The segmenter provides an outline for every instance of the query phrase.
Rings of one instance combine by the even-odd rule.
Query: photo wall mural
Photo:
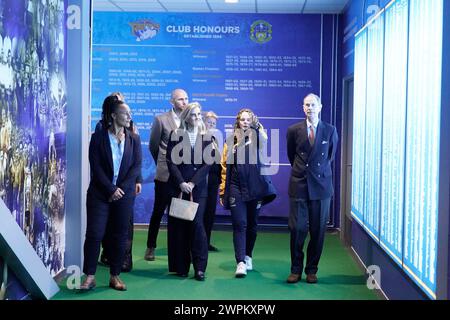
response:
[[[0,0],[0,198],[6,205],[50,273],[55,276],[64,267],[65,235],[65,224],[64,203],[66,172],[66,43],[67,36],[66,17],[67,0]]]

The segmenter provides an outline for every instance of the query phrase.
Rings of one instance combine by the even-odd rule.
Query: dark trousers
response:
[[[235,258],[237,263],[241,262],[245,262],[245,255],[252,257],[252,253],[257,237],[257,223],[259,211],[257,208],[258,204],[258,200],[244,201],[237,199],[235,204],[230,205],[231,215],[233,227],[233,241],[235,253]]]
[[[318,270],[318,265],[323,248],[324,239],[329,212],[331,198],[320,200],[306,200],[290,198],[290,209],[289,220],[290,240],[291,262],[291,272],[297,274],[302,274],[303,270],[304,256],[303,248],[306,237],[310,232],[310,240],[308,244],[307,251],[306,265],[304,270],[306,274],[316,274]]]
[[[208,246],[212,242],[210,241],[211,237],[211,233],[214,222],[215,212],[216,214],[217,201],[219,184],[211,184],[213,185],[208,185],[208,194],[207,198],[205,211],[204,216],[204,223],[207,239]]]
[[[96,274],[97,262],[99,255],[101,242],[104,237],[106,228],[108,224],[110,225],[111,237],[111,242],[110,244],[111,252],[108,258],[110,259],[110,275],[119,275],[123,262],[128,232],[128,228],[130,217],[133,211],[134,197],[127,198],[112,202],[102,201],[93,197],[88,194],[87,199],[87,223],[86,236],[84,246],[84,261],[83,272],[88,275]]]
[[[132,261],[132,247],[134,232],[134,216],[132,212],[129,219],[127,238],[125,251],[124,260],[122,268],[131,270],[133,264]],[[109,261],[112,250],[112,243],[113,239],[112,238],[111,223],[108,223],[106,231],[102,243],[103,253],[107,259]],[[132,205],[134,208],[134,203]]]
[[[168,231],[168,256],[169,272],[176,272],[182,274],[186,274],[189,272],[191,260],[195,271],[205,271],[206,269],[208,256],[208,248],[206,235],[203,222],[206,202],[206,196],[195,200],[199,204],[196,215],[193,221],[189,221],[176,218],[169,216],[167,229]]]
[[[168,182],[163,182],[156,180],[154,182],[154,203],[153,210],[148,230],[147,243],[147,248],[156,248],[157,238],[160,226],[161,220],[163,216],[166,209],[170,203],[171,199],[170,195],[171,191]]]

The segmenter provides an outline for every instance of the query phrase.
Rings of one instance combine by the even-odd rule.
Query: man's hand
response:
[[[142,189],[142,184],[140,183],[136,183],[135,190],[136,195],[139,195],[141,193]]]

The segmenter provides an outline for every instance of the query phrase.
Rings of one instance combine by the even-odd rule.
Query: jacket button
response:
[[[318,176],[320,179],[320,174]]]
[[[306,167],[308,167],[308,164],[306,164]]]
[[[325,153],[322,153],[322,157],[324,154]]]
[[[318,166],[320,166],[320,163],[318,163]]]
[[[196,169],[198,168],[194,167],[194,171],[198,170]]]

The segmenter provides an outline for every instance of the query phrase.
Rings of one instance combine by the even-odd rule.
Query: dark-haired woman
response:
[[[110,119],[110,113],[111,105],[116,101],[120,100],[125,102],[123,94],[119,92],[114,92],[105,98],[102,107],[102,118],[97,124],[95,130],[96,132],[102,129],[104,125],[108,126],[112,124],[112,119]],[[132,247],[134,231],[134,214],[131,214],[128,226],[128,234],[124,261],[121,270],[123,272],[127,272],[131,271],[133,265],[132,258]],[[110,227],[108,224],[102,244],[103,249],[100,256],[100,261],[105,265],[109,266],[109,258],[111,246],[109,244],[111,241],[112,232],[110,231]],[[142,188],[142,178],[140,174],[136,181],[136,195],[140,195]],[[137,135],[139,135],[138,129],[131,119],[130,125],[127,129]]]
[[[140,137],[125,129],[130,126],[131,116],[130,109],[123,101],[117,100],[111,104],[110,113],[111,125],[103,127],[92,135],[89,148],[89,160],[92,174],[90,183],[87,193],[87,222],[86,237],[84,245],[84,262],[83,271],[87,276],[80,288],[82,290],[90,290],[96,286],[95,275],[101,242],[108,224],[112,233],[110,263],[110,277],[109,286],[120,291],[126,290],[126,285],[119,277],[124,257],[130,216],[133,211],[136,179],[140,175],[141,165],[141,144]]]

